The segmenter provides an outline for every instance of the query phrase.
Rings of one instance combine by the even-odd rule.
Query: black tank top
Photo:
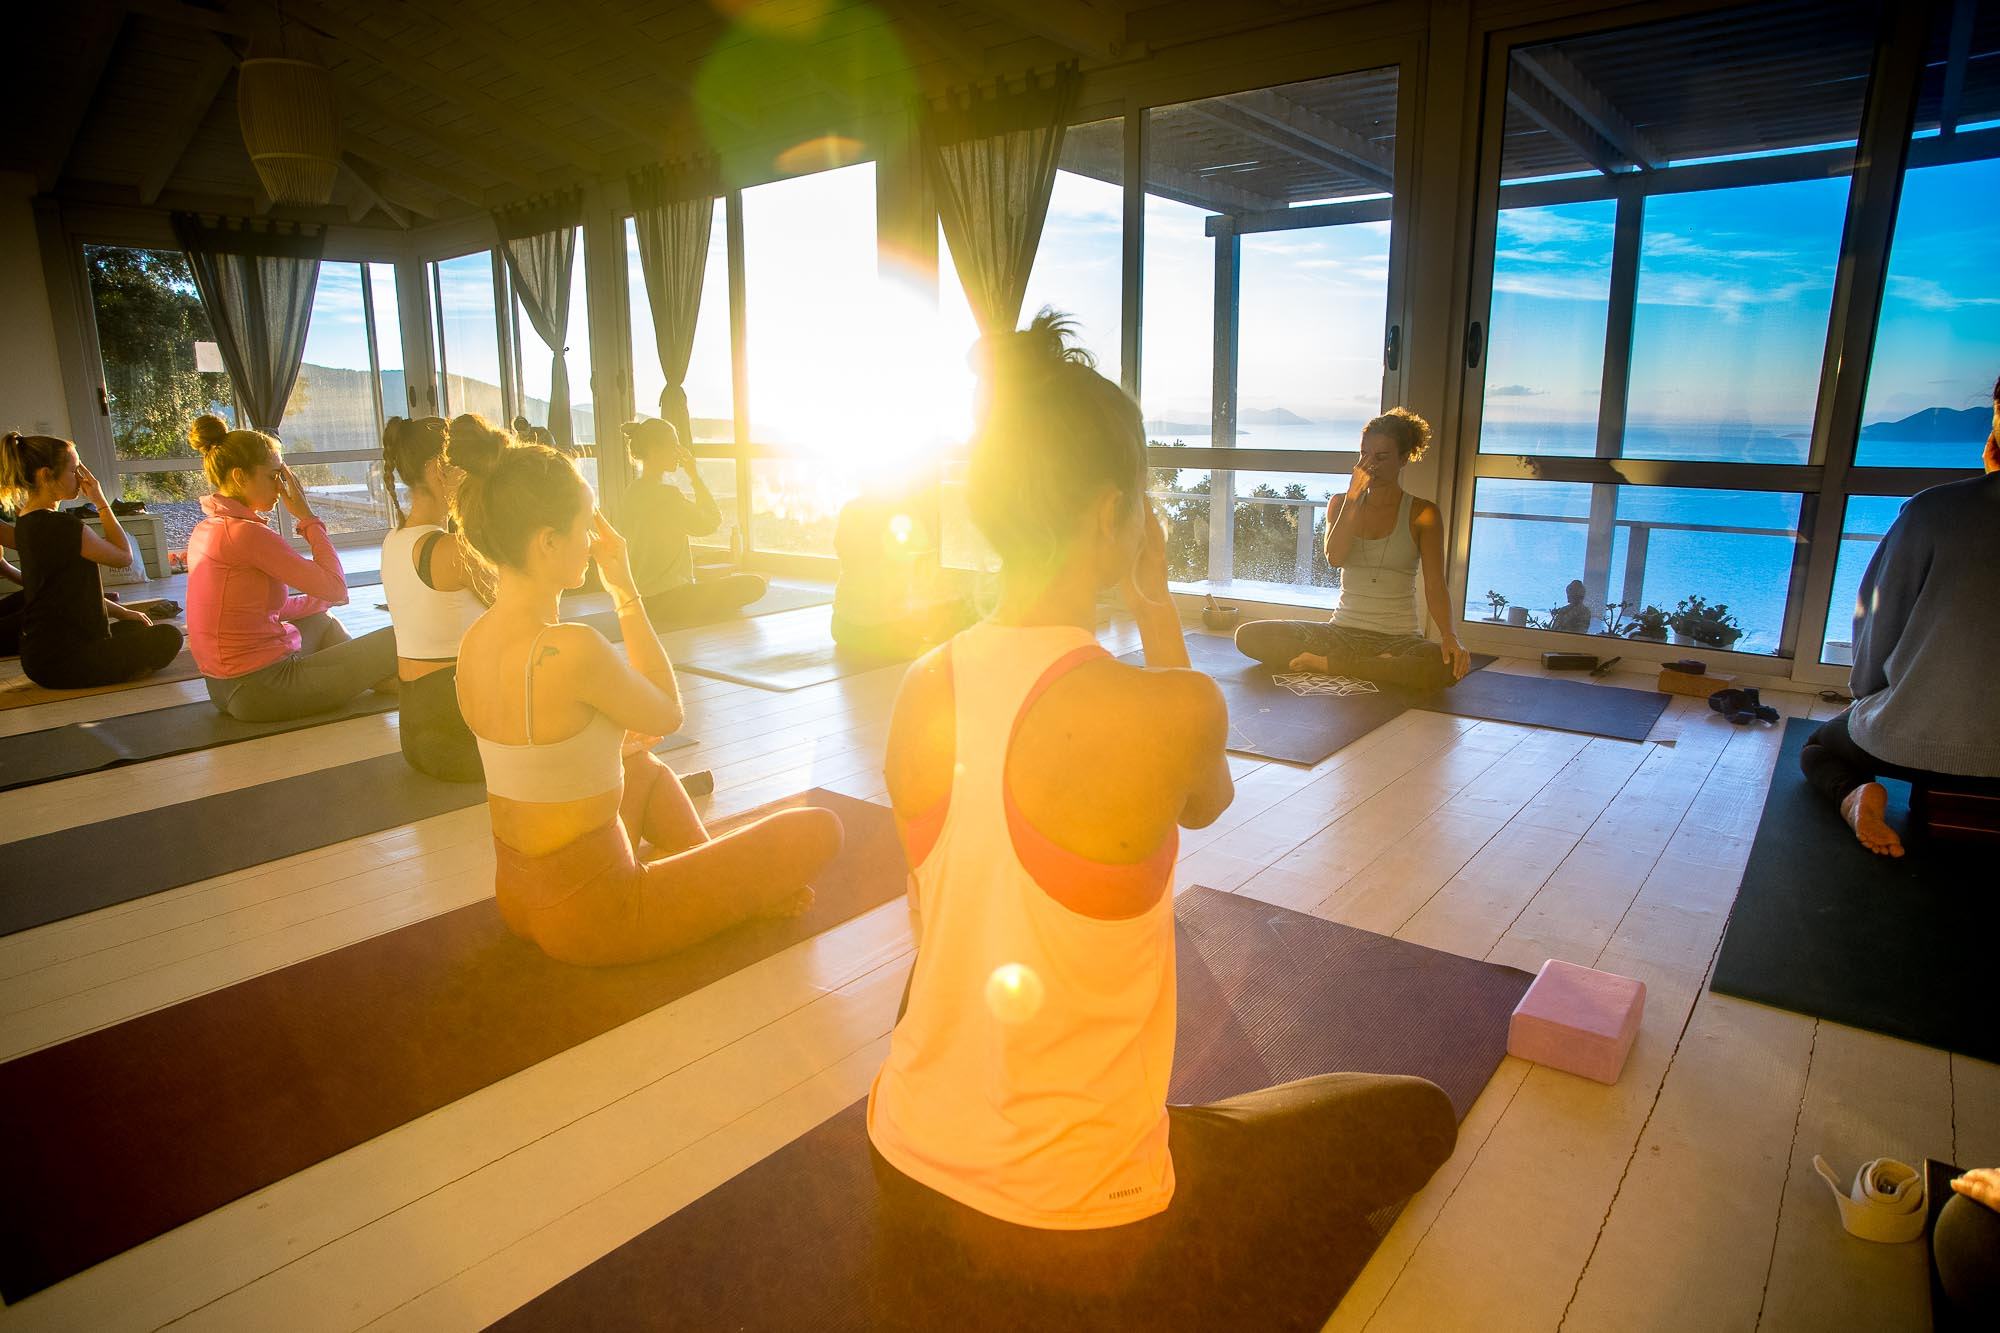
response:
[[[53,510],[37,510],[21,515],[14,524],[24,580],[25,602],[22,623],[22,650],[24,658],[51,648],[57,649],[110,637],[97,565],[82,555],[83,520],[76,515]]]

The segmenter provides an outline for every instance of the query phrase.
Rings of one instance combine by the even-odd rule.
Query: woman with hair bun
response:
[[[764,596],[768,586],[764,577],[740,571],[697,581],[689,538],[712,535],[721,525],[721,509],[700,474],[695,458],[670,422],[648,417],[621,427],[637,476],[621,496],[621,519],[628,541],[636,585],[651,617],[666,621],[699,622],[728,616]],[[684,468],[693,490],[692,498],[673,483],[673,475]]]
[[[413,769],[447,781],[474,782],[483,777],[476,741],[461,715],[456,696],[456,663],[462,635],[486,610],[478,593],[477,570],[457,533],[447,529],[449,501],[462,475],[443,458],[449,429],[443,418],[391,419],[384,429],[384,478],[398,527],[383,540],[382,578],[397,648],[397,673],[400,679],[399,730],[402,752]],[[407,487],[411,503],[406,516],[397,495],[397,482]]]
[[[837,853],[843,838],[838,816],[819,808],[788,809],[716,837],[709,835],[678,777],[648,749],[648,739],[675,731],[684,719],[676,679],[634,584],[624,539],[594,508],[592,494],[572,460],[549,446],[516,443],[475,416],[452,421],[445,462],[464,471],[452,505],[469,547],[497,573],[492,606],[463,636],[457,670],[458,699],[483,759],[495,844],[497,901],[508,928],[558,960],[583,965],[631,964],[672,953],[753,916],[797,914],[811,905],[810,881]],[[627,658],[589,626],[560,622],[561,594],[580,585],[593,558],[617,609]],[[655,859],[641,860],[635,848],[650,843]]]
[[[880,1183],[916,1247],[943,1236],[972,1249],[975,1268],[1067,1282],[1114,1272],[1123,1257],[1175,1262],[1301,1194],[1342,1201],[1358,1217],[1412,1194],[1450,1154],[1456,1133],[1451,1103],[1425,1080],[1349,1073],[1307,1078],[1206,1107],[1167,1105],[1177,1017],[1173,890],[1179,829],[1208,826],[1232,803],[1225,703],[1214,680],[1193,671],[1167,585],[1164,535],[1146,497],[1146,450],[1138,406],[1069,345],[1065,323],[1046,309],[1025,332],[987,340],[981,417],[970,460],[966,494],[974,521],[1002,561],[996,613],[917,661],[905,679],[891,718],[885,775],[912,873],[920,936],[906,1005],[871,1093],[867,1119]],[[1094,640],[1098,593],[1115,586],[1140,627],[1146,666],[1124,665]],[[921,1253],[898,1270],[924,1271]]]
[[[159,670],[178,656],[183,640],[181,631],[105,600],[99,570],[130,565],[132,547],[97,479],[81,464],[74,443],[53,437],[11,432],[0,438],[0,493],[18,512],[7,539],[21,554],[18,648],[24,673],[40,687],[55,689],[95,688],[119,683]],[[97,509],[102,536],[89,530],[80,516],[59,510],[60,503],[84,495]]]
[[[395,641],[388,627],[354,639],[326,611],[349,601],[344,572],[322,521],[311,510],[300,482],[281,460],[276,440],[255,430],[231,430],[220,417],[204,413],[190,428],[190,441],[203,458],[205,474],[215,493],[201,498],[205,518],[193,529],[188,546],[187,622],[191,649],[216,707],[236,719],[254,722],[290,719],[335,709],[369,689],[396,690]],[[269,526],[265,516],[282,501],[314,557],[303,559]]]
[[[1240,651],[1272,668],[1353,676],[1426,692],[1452,686],[1471,668],[1470,654],[1459,644],[1445,587],[1441,516],[1434,502],[1411,496],[1401,488],[1405,465],[1422,457],[1431,442],[1431,426],[1420,416],[1399,406],[1369,421],[1363,428],[1358,457],[1346,495],[1330,502],[1323,550],[1328,566],[1342,570],[1341,598],[1329,622],[1272,619],[1240,625],[1234,639]],[[1441,633],[1437,642],[1424,639],[1417,604],[1420,567],[1422,596]]]

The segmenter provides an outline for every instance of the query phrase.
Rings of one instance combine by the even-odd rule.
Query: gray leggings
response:
[[[322,612],[295,621],[301,637],[301,651],[245,675],[224,679],[205,677],[210,698],[217,708],[239,721],[256,722],[287,720],[336,709],[398,671],[393,629],[385,627],[353,640],[329,614]]]
[[[1283,672],[1300,652],[1326,657],[1331,674],[1349,676],[1407,689],[1430,692],[1456,684],[1438,644],[1416,635],[1395,635],[1342,627],[1329,622],[1271,620],[1246,623],[1236,630],[1235,641],[1238,650],[1273,669]]]

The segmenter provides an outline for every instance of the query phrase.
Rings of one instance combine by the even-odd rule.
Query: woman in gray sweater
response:
[[[1884,776],[2000,795],[2000,711],[1993,708],[1988,682],[1992,665],[2000,659],[2000,603],[1995,600],[1995,577],[2000,568],[2000,381],[1994,385],[1994,430],[1984,446],[1984,476],[1941,485],[1912,497],[1876,550],[1862,580],[1856,609],[1851,708],[1819,728],[1805,746],[1800,762],[1809,782],[1836,805],[1863,845],[1879,855],[1901,856],[1905,848],[1884,817],[1888,795],[1878,779]]]

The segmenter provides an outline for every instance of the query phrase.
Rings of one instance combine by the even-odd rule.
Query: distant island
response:
[[[1961,444],[1969,441],[1984,442],[1991,429],[1991,413],[1989,408],[1950,409],[1935,407],[1922,410],[1895,422],[1880,422],[1863,427],[1860,434],[1861,439],[1905,443]]]
[[[1237,415],[1238,423],[1272,426],[1299,426],[1315,424],[1312,421],[1281,407],[1264,409],[1241,409]],[[1144,422],[1144,429],[1149,435],[1206,434],[1212,430],[1212,421],[1182,422],[1157,419]]]

